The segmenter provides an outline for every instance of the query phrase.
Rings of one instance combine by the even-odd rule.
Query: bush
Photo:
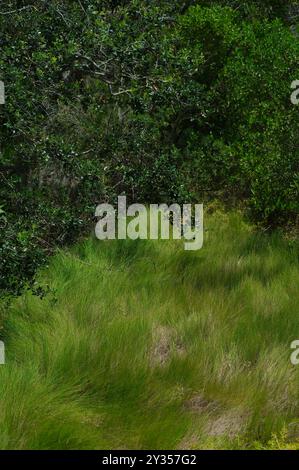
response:
[[[56,247],[71,242],[91,227],[95,205],[104,200],[114,201],[119,194],[126,193],[130,201],[151,202],[171,202],[233,194],[239,201],[248,202],[256,221],[273,225],[294,220],[298,213],[297,110],[290,103],[290,84],[298,75],[298,42],[285,23],[285,7],[282,1],[173,1],[149,2],[145,0],[64,2],[57,0],[46,4],[11,1],[1,3],[0,27],[2,32],[0,74],[6,85],[6,105],[0,107],[1,205],[6,222],[0,224],[3,260],[0,291],[17,293],[33,277],[36,269]]]

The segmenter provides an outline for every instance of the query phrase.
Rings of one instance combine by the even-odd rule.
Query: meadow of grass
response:
[[[181,241],[100,241],[88,239],[69,250],[58,253],[39,277],[41,283],[50,285],[51,292],[42,299],[27,292],[12,303],[9,308],[3,306],[1,336],[6,346],[6,364],[0,367],[0,449],[186,449],[299,448],[299,368],[290,363],[290,343],[299,337],[299,270],[298,249],[286,242],[277,234],[259,235],[236,213],[227,214],[217,211],[205,217],[204,249],[194,252],[185,252]]]

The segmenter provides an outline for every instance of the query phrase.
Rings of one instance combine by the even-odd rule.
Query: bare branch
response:
[[[18,13],[26,9],[32,8],[36,8],[32,5],[28,5],[26,6],[25,6],[19,9],[3,12],[0,12],[1,15],[7,15],[15,13]]]
[[[117,92],[113,92],[111,84],[108,84],[109,88],[109,90],[112,96],[118,96],[122,94],[129,94],[133,91],[131,89],[121,90],[120,90]]]

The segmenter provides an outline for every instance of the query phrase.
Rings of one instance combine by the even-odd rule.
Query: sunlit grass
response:
[[[194,448],[295,448],[299,429],[299,369],[290,363],[290,343],[299,337],[299,273],[298,250],[287,245],[278,235],[266,236],[255,234],[251,227],[244,223],[240,215],[217,212],[205,218],[205,236],[203,249],[196,252],[185,252],[181,241],[108,241],[86,240],[69,251],[61,252],[51,260],[49,268],[40,274],[41,281],[50,285],[52,292],[42,300],[28,293],[18,299],[4,313],[2,336],[6,347],[6,365],[0,367],[0,448],[61,449],[146,448],[151,449]]]

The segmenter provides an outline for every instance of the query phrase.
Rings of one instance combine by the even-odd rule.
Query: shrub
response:
[[[0,76],[6,86],[6,105],[0,107],[1,136],[0,199],[6,222],[0,224],[3,260],[0,290],[16,292],[32,278],[36,269],[56,247],[71,242],[89,228],[96,205],[103,200],[114,200],[118,194],[126,193],[129,199],[144,202],[168,202],[230,194],[242,202],[248,202],[256,221],[273,225],[295,219],[298,212],[297,111],[289,102],[290,84],[298,75],[298,39],[291,34],[285,22],[284,2],[220,0],[149,2],[145,0],[57,2],[2,2]]]

